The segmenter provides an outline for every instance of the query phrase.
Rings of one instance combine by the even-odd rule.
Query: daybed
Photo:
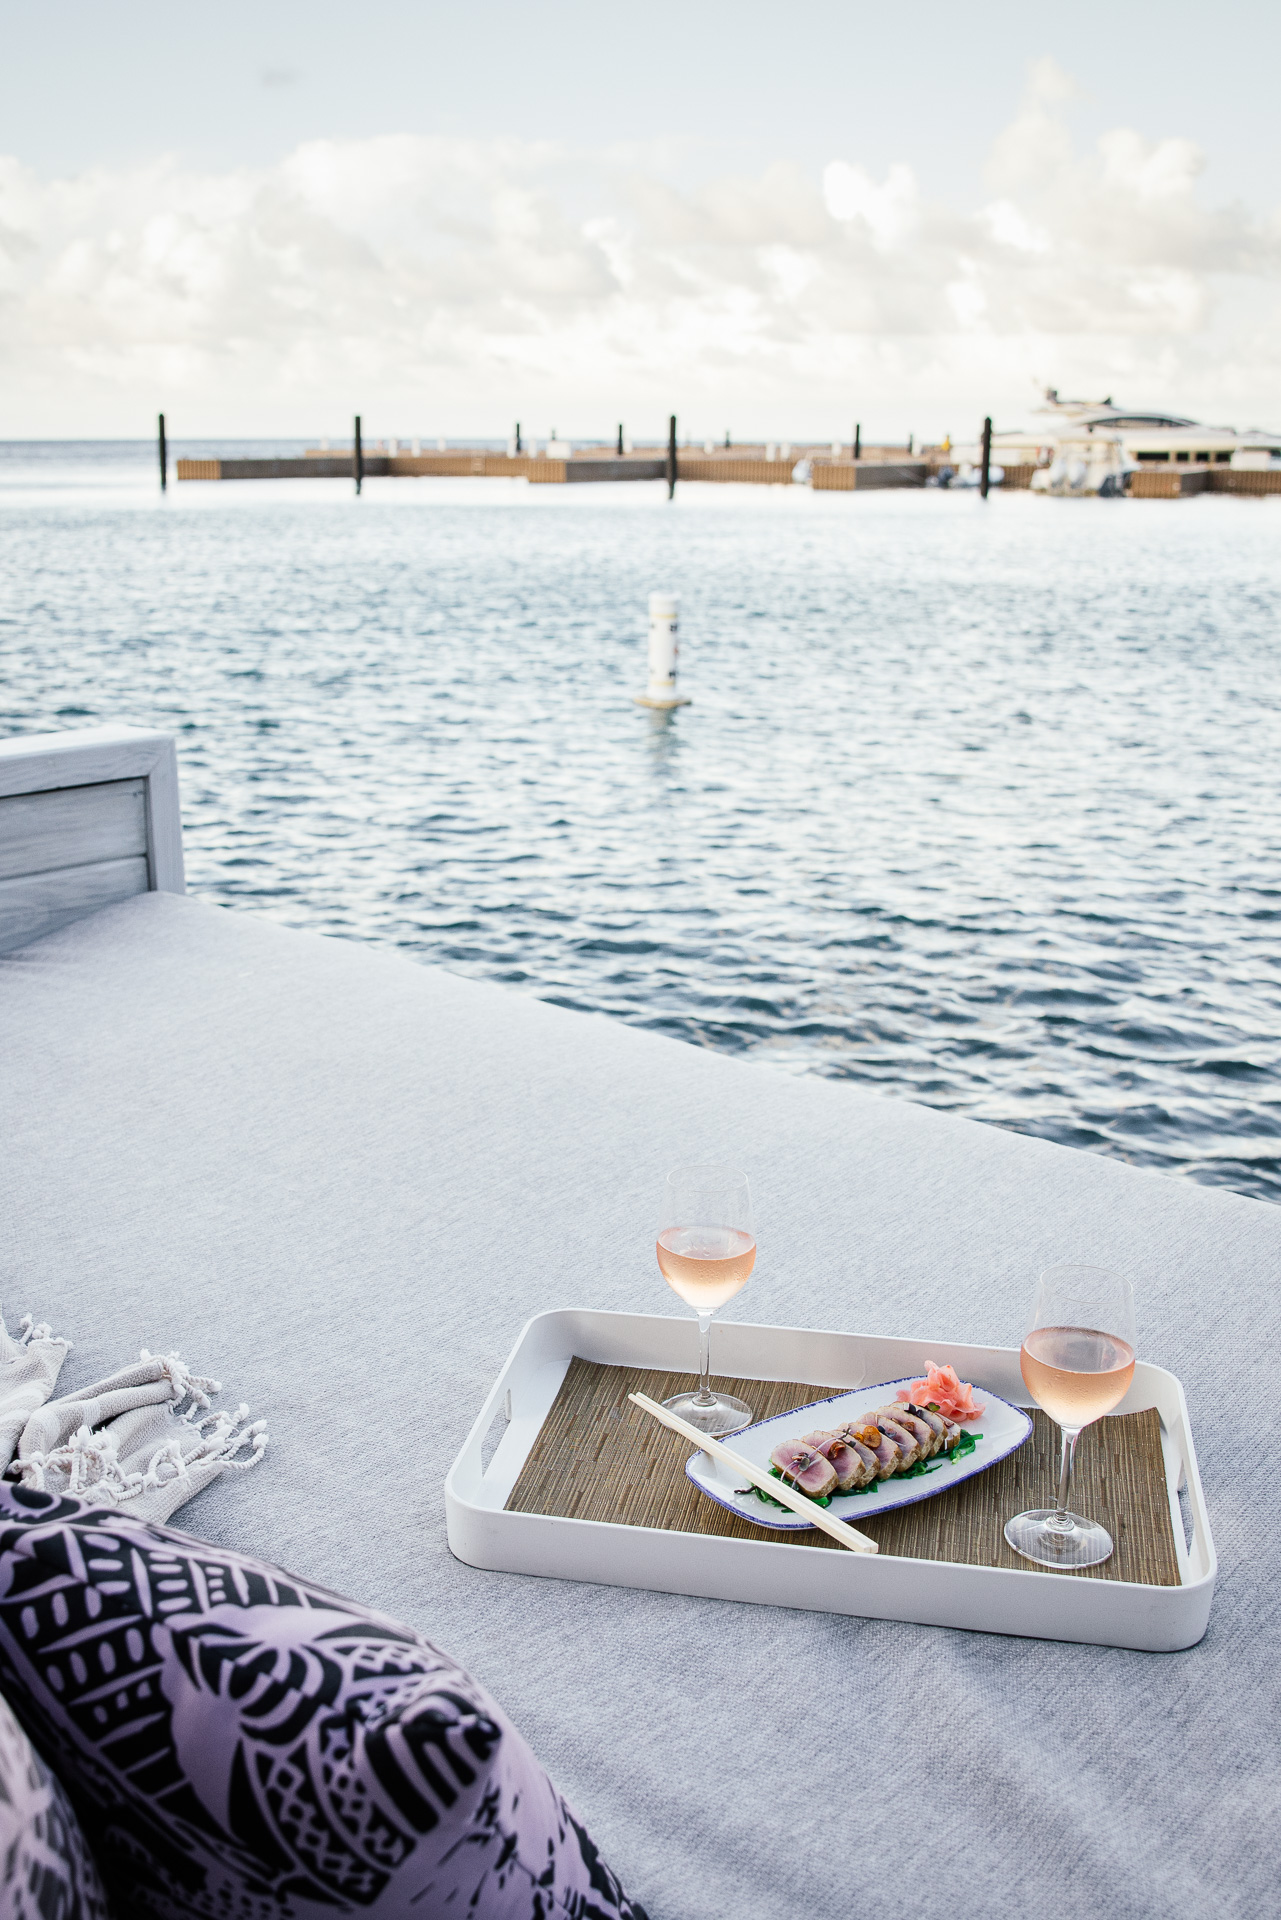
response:
[[[615,1870],[655,1920],[836,1920],[872,1912],[941,1920],[1253,1915],[1275,1910],[1278,1880],[1278,1537],[1272,1361],[1278,1349],[1281,1210],[822,1080],[789,1077],[353,944],[312,936],[182,896],[169,743],[119,732],[0,753],[0,794],[27,794],[24,854],[0,872],[0,1240],[5,1311],[34,1311],[77,1341],[66,1378],[87,1380],[138,1347],[178,1346],[271,1420],[263,1464],[201,1493],[175,1523],[211,1541],[254,1552],[418,1626],[487,1684],[585,1818]],[[743,1163],[754,1180],[761,1256],[729,1318],[1017,1344],[1037,1267],[1073,1255],[1121,1267],[1137,1285],[1140,1351],[1184,1379],[1222,1563],[1207,1637],[1189,1652],[1158,1656],[475,1571],[450,1557],[443,1521],[443,1478],[523,1322],[553,1305],[671,1312],[653,1262],[655,1196],[669,1164],[710,1153]],[[82,837],[95,787],[132,825],[134,853]],[[73,871],[116,866],[130,896],[99,906],[110,877],[96,871],[77,904]],[[41,911],[68,922],[34,939]]]

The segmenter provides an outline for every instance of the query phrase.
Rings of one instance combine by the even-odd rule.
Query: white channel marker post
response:
[[[636,703],[653,709],[669,710],[691,703],[688,697],[677,692],[679,601],[675,594],[655,592],[649,595],[648,684],[645,692],[634,696]]]

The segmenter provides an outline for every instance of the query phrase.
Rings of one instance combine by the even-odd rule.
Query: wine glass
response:
[[[1098,1266],[1062,1265],[1046,1269],[1040,1276],[1031,1324],[1019,1354],[1023,1379],[1032,1397],[1061,1427],[1062,1447],[1056,1506],[1024,1512],[1008,1521],[1003,1532],[1010,1546],[1025,1558],[1050,1569],[1087,1567],[1107,1561],[1114,1548],[1106,1528],[1067,1509],[1077,1438],[1085,1426],[1116,1408],[1130,1387],[1135,1365],[1135,1324],[1132,1286],[1123,1277]]]
[[[712,1314],[744,1286],[753,1268],[756,1252],[747,1175],[725,1165],[680,1166],[668,1174],[664,1187],[657,1244],[658,1267],[670,1286],[697,1313],[700,1333],[700,1384],[698,1390],[668,1398],[665,1406],[711,1437],[737,1432],[751,1422],[754,1410],[733,1396],[713,1393],[710,1387],[710,1327]]]

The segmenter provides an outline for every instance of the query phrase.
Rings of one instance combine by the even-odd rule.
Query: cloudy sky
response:
[[[371,433],[503,433],[517,415],[534,431],[659,433],[671,408],[693,434],[847,435],[856,416],[868,437],[968,433],[988,409],[1002,426],[1024,422],[1038,384],[1281,428],[1281,175],[1277,102],[1281,9],[1252,0],[938,4],[889,9],[852,0],[648,0],[644,6],[568,0],[221,2],[215,10],[131,0],[0,6],[0,437],[141,434],[162,405],[177,435],[341,433],[359,408]]]

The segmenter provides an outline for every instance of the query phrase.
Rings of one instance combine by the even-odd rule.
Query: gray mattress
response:
[[[78,1342],[62,1380],[79,1385],[138,1350],[175,1347],[270,1417],[273,1445],[260,1469],[216,1484],[177,1516],[188,1530],[262,1555],[409,1620],[475,1670],[518,1722],[653,1920],[824,1920],[880,1910],[931,1920],[993,1916],[1249,1915],[1276,1910],[1278,1857],[1278,1469],[1269,1363],[1278,1350],[1281,1210],[815,1079],[793,1078],[381,954],[159,893],[112,908],[0,961],[0,1246],[5,1314],[34,1310]],[[1222,1572],[1207,1638],[1193,1651],[1159,1657],[484,1573],[454,1562],[444,1540],[442,1478],[525,1318],[557,1304],[672,1312],[651,1252],[659,1181],[670,1163],[710,1155],[740,1160],[753,1175],[760,1249],[757,1273],[727,1313],[750,1320],[1017,1344],[1037,1267],[1074,1255],[1121,1266],[1136,1280],[1141,1354],[1177,1371],[1187,1388]]]

